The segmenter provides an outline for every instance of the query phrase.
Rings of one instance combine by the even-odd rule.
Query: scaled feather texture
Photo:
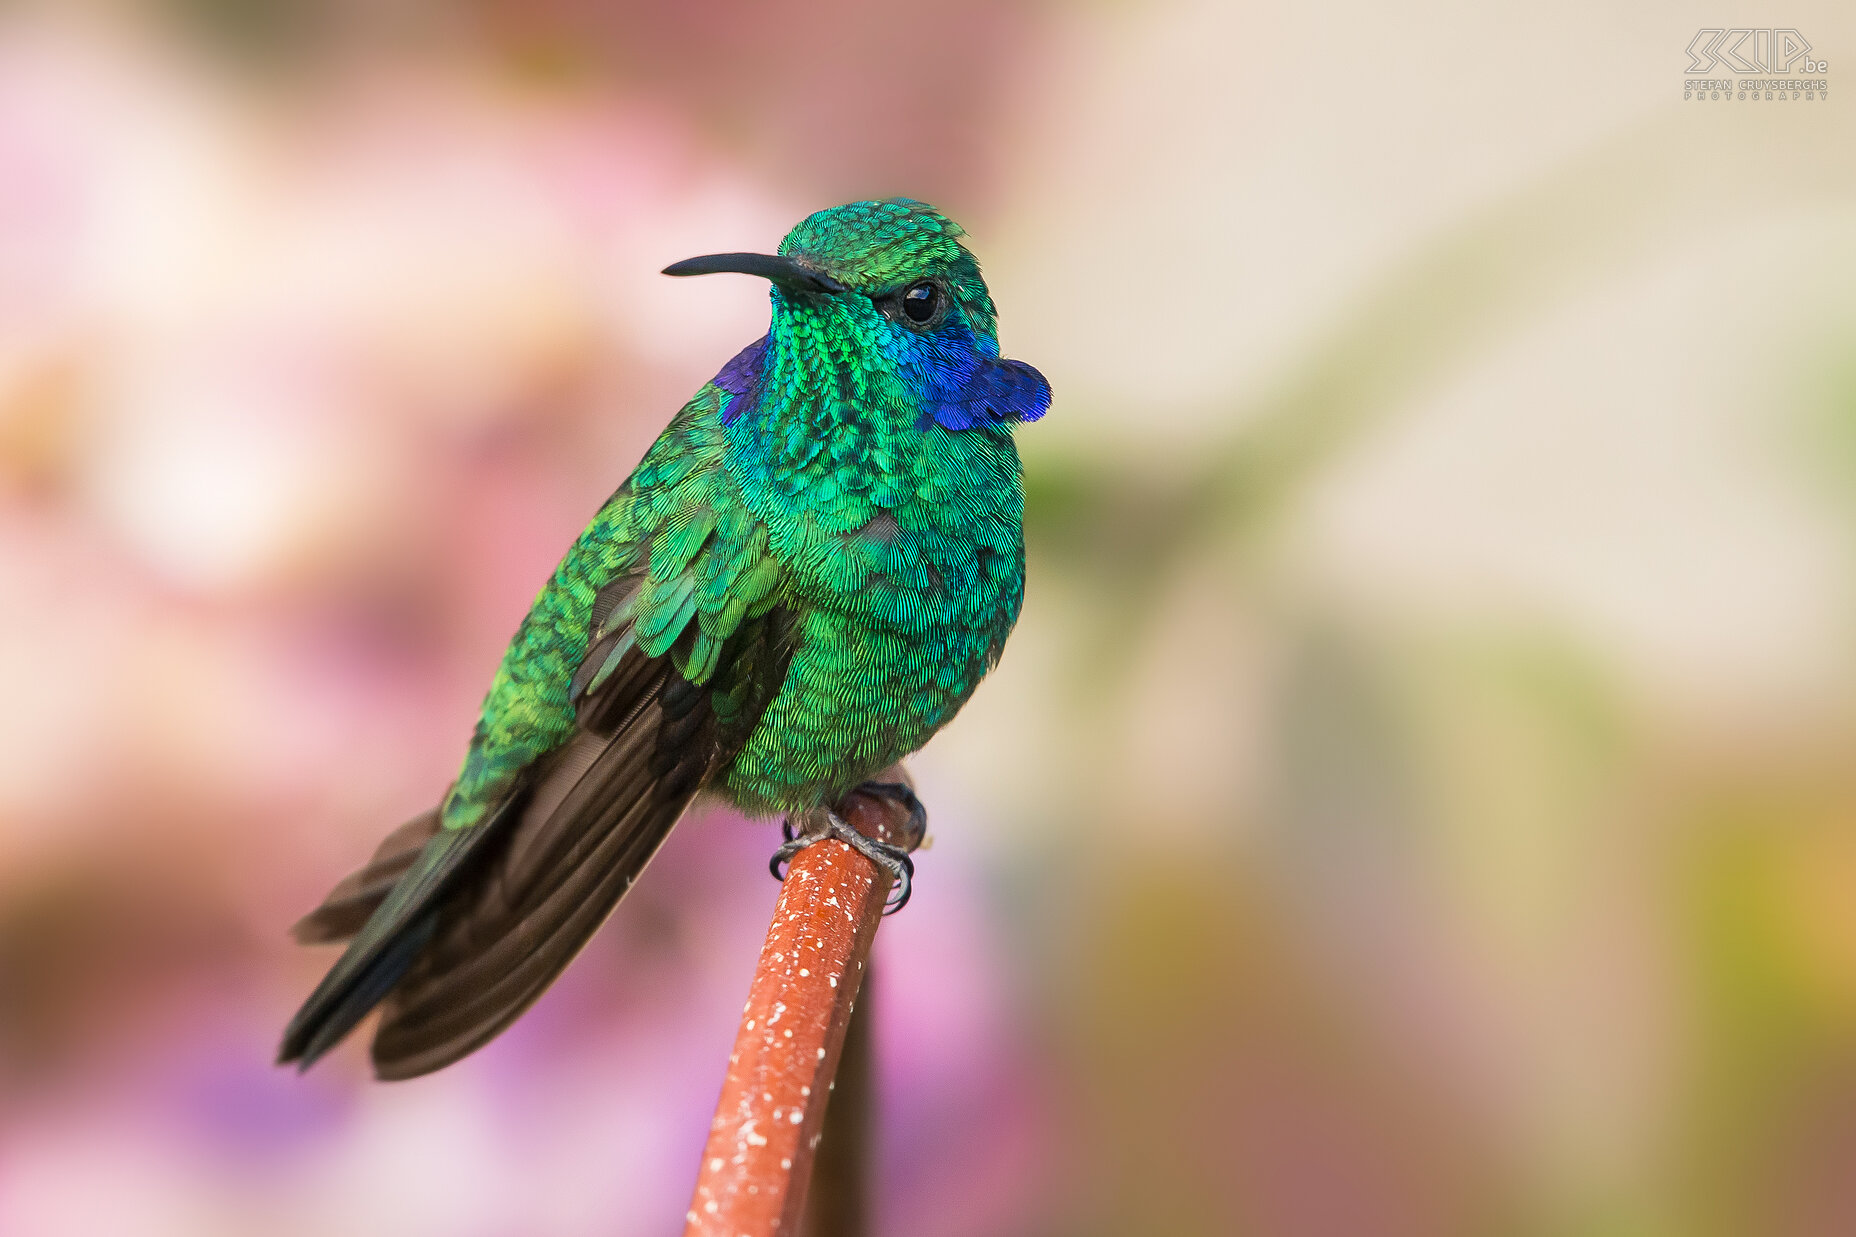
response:
[[[993,302],[957,225],[925,203],[899,199],[849,204],[809,216],[785,238],[777,255],[717,255],[671,273],[740,270],[772,279],[770,331],[739,353],[683,408],[569,550],[515,634],[490,688],[459,775],[439,806],[398,829],[295,930],[305,944],[349,939],[348,948],[286,1029],[279,1058],[306,1068],[379,1006],[372,1060],[381,1078],[405,1078],[439,1069],[494,1038],[544,991],[615,907],[696,795],[707,791],[756,816],[802,813],[830,803],[920,746],[956,713],[1000,656],[1023,595],[1022,473],[1011,430],[1048,410],[1051,387],[1029,364],[1000,359]]]

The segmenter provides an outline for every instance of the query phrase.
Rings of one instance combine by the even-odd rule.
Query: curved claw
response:
[[[906,849],[868,838],[832,812],[825,812],[825,827],[813,832],[799,834],[788,819],[782,822],[783,844],[770,859],[769,868],[776,880],[785,880],[781,867],[787,864],[800,852],[816,842],[831,838],[840,840],[889,873],[896,885],[885,905],[884,915],[894,914],[907,904],[911,896],[914,867],[911,856]],[[913,795],[905,786],[904,791],[912,799]]]
[[[900,911],[908,902],[912,894],[912,885],[914,874],[914,867],[911,856],[898,848],[895,852],[895,856],[898,861],[898,868],[893,873],[895,881],[895,888],[886,904],[884,913],[886,916]]]
[[[783,844],[771,857],[769,863],[769,871],[775,879],[783,883],[785,876],[781,869],[783,865],[787,864],[806,846],[818,838],[814,837],[801,837],[794,828],[789,817],[781,821]]]

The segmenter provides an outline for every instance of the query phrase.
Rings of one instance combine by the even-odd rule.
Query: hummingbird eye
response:
[[[903,296],[903,307],[905,314],[910,320],[919,324],[927,322],[935,313],[940,297],[939,290],[932,283],[922,282],[913,286]]]
[[[930,280],[923,280],[912,285],[902,292],[884,298],[883,308],[893,317],[898,317],[914,330],[934,325],[943,314],[947,305],[947,296],[938,284]]]

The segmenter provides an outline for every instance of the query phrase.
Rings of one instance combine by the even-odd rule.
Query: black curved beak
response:
[[[840,282],[790,257],[749,253],[728,253],[700,256],[677,262],[665,268],[662,273],[673,276],[687,276],[720,273],[740,273],[766,278],[788,291],[820,293],[840,293],[848,290]]]

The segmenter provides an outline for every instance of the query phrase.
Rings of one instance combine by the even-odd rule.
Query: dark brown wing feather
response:
[[[292,926],[292,936],[301,945],[343,942],[357,934],[398,881],[406,874],[440,827],[439,810],[435,807],[398,827],[382,841],[367,864],[338,883],[319,906]]]
[[[662,658],[643,685],[642,703],[610,736],[584,729],[548,761],[523,812],[473,880],[463,882],[440,906],[438,930],[385,1001],[372,1049],[376,1072],[383,1079],[407,1078],[438,1069],[479,1047],[508,1026],[545,990],[603,923],[667,836],[715,762],[718,749],[708,691],[690,685]]]
[[[570,740],[535,764],[489,822],[462,830],[442,830],[436,809],[390,834],[368,865],[342,882],[296,929],[301,940],[356,939],[287,1029],[279,1060],[311,1064],[378,1003],[384,1012],[372,1046],[376,1072],[384,1079],[407,1078],[441,1068],[490,1040],[524,1011],[575,956],[634,882],[706,779],[732,756],[784,679],[796,628],[790,613],[777,607],[745,623],[729,641],[707,685],[693,685],[675,669],[696,637],[695,624],[670,654],[652,659],[636,649],[625,618],[604,629],[638,585],[634,576],[610,584],[595,600],[592,639],[571,686],[578,728]]]

